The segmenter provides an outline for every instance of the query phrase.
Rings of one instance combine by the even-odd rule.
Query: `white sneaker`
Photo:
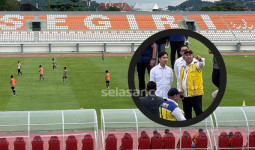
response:
[[[212,94],[213,101],[215,99],[218,93],[218,90],[215,90]]]

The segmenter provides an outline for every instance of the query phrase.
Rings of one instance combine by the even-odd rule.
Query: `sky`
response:
[[[172,6],[176,6],[180,4],[185,1],[187,0],[93,0],[91,1],[95,1],[99,3],[107,3],[105,2],[109,3],[112,2],[110,3],[114,3],[118,2],[116,3],[124,2],[128,3],[130,5],[134,5],[136,3],[157,3],[159,7],[159,8],[163,8],[169,6],[169,5]],[[204,1],[209,1],[213,2],[216,1],[220,1],[218,0],[201,0]]]

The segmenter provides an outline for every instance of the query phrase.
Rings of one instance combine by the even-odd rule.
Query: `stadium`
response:
[[[227,87],[221,103],[214,113],[205,120],[192,126],[183,128],[169,128],[175,138],[174,147],[168,149],[174,149],[179,137],[181,149],[190,149],[191,136],[187,139],[181,138],[184,131],[188,131],[192,135],[196,133],[199,128],[203,128],[206,136],[202,136],[201,142],[194,146],[198,149],[229,149],[226,137],[223,132],[233,132],[235,136],[231,149],[254,149],[254,104],[253,99],[255,95],[253,91],[254,73],[254,40],[255,14],[251,12],[117,12],[4,12],[0,12],[0,73],[1,114],[0,119],[0,150],[13,149],[18,150],[29,149],[65,149],[69,150],[84,149],[114,149],[118,148],[127,149],[138,149],[139,144],[138,140],[142,131],[146,131],[151,138],[154,129],[163,136],[165,127],[151,121],[142,114],[135,106],[130,96],[121,95],[115,96],[102,96],[102,90],[105,90],[105,69],[111,73],[111,87],[117,94],[121,89],[128,90],[127,81],[128,77],[127,73],[129,64],[133,54],[142,42],[152,35],[166,29],[190,29],[210,39],[222,54],[227,70]],[[216,89],[211,82],[212,56],[208,54],[208,48],[195,39],[190,38],[190,47],[206,59],[206,67],[204,71],[205,89],[205,103],[203,107],[204,111],[212,102],[210,94]],[[9,86],[10,75],[15,75],[17,95],[13,96]],[[39,81],[38,65],[43,65],[45,71],[45,80]],[[62,84],[63,67],[68,68],[68,84]],[[23,76],[17,76],[17,60],[22,63]],[[52,70],[52,58],[56,58],[58,70]],[[133,140],[126,140],[121,140],[125,133],[130,133]],[[163,149],[160,139],[155,149]],[[101,52],[105,53],[105,61],[101,61]],[[130,146],[125,148],[126,143]],[[166,51],[170,51],[169,47]]]

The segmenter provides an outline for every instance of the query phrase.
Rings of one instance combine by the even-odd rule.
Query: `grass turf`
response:
[[[0,85],[1,83],[0,92],[1,97],[0,102],[0,111],[6,111],[29,110],[54,110],[88,108],[96,109],[99,118],[100,109],[133,108],[137,108],[130,97],[131,96],[101,96],[106,94],[107,92],[104,79],[105,75],[105,70],[108,69],[111,75],[111,79],[110,88],[114,90],[113,92],[118,92],[118,95],[123,95],[123,90],[128,90],[128,85],[127,80],[129,63],[132,57],[105,57],[105,62],[101,62],[101,57],[58,57],[56,58],[58,70],[52,70],[52,62],[50,57],[39,57],[37,58],[0,58]],[[255,56],[250,56],[246,57],[242,56],[223,56],[227,70],[227,86],[225,94],[220,105],[223,106],[241,106],[244,99],[249,106],[255,105],[253,98],[255,94],[253,91],[253,85],[255,74],[253,67]],[[212,59],[212,55],[208,54],[208,48],[196,40],[190,38],[190,47],[194,52],[195,55],[200,55],[206,59],[206,65],[203,71],[205,95],[203,97],[203,111],[212,103],[211,93],[217,88],[211,83]],[[13,74],[17,82],[16,86],[17,96],[13,96],[11,91],[9,82],[11,73]],[[63,69],[66,65],[68,72],[68,83],[63,85],[62,81]],[[45,71],[45,80],[39,81],[39,65],[41,64]],[[17,61],[21,60],[23,76],[17,76]],[[135,74],[136,87],[138,88],[137,74]],[[171,87],[176,87],[176,83],[175,81]],[[169,52],[170,48],[165,51]],[[148,75],[146,80],[148,81]],[[105,90],[103,94],[102,90]],[[180,106],[182,105],[180,101]]]
[[[105,62],[101,62],[101,57],[60,57],[56,58],[58,70],[52,70],[51,58],[39,58],[0,58],[0,69],[1,67],[0,82],[1,85],[0,90],[1,95],[0,104],[0,111],[34,110],[53,110],[89,108],[92,109],[96,109],[99,118],[100,109],[121,108],[136,108],[130,96],[124,97],[109,96],[103,97],[102,91],[107,92],[105,85],[105,70],[108,69],[111,75],[111,79],[110,88],[116,90],[116,88],[126,90],[128,89],[127,78],[127,71],[131,57],[106,57]],[[13,74],[17,82],[16,86],[17,96],[13,96],[11,91],[9,82],[11,73]],[[68,83],[66,84],[62,83],[63,69],[66,65],[68,72]],[[39,65],[41,64],[46,72],[44,74],[45,80],[39,80]],[[17,76],[17,61],[20,60],[22,64],[22,76]]]

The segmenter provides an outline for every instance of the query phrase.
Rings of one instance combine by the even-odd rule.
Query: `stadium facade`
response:
[[[201,34],[213,42],[220,51],[231,50],[229,51],[254,50],[255,29],[255,14],[252,12],[63,12],[0,12],[0,42],[1,52],[77,52],[96,51],[119,52],[126,52],[135,51],[143,41],[152,35],[160,31],[168,29],[189,29]]]

